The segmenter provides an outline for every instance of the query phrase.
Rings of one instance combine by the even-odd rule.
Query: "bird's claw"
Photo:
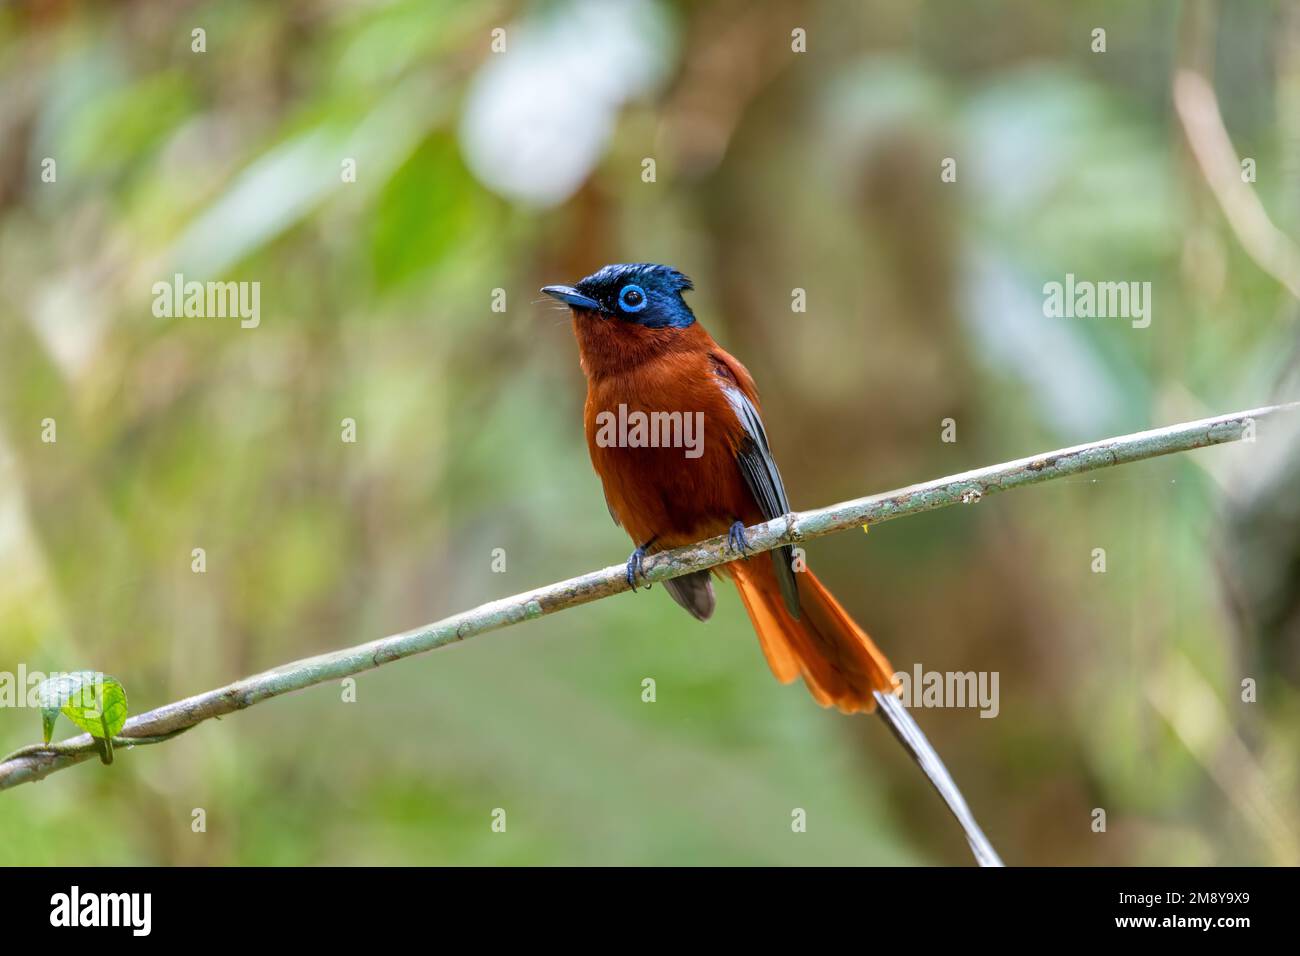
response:
[[[636,577],[641,573],[642,563],[646,553],[644,547],[637,547],[628,558],[626,566],[626,580],[634,593],[637,589]]]
[[[745,532],[745,526],[743,521],[737,520],[730,528],[727,535],[728,549],[744,556],[748,554],[749,546]]]

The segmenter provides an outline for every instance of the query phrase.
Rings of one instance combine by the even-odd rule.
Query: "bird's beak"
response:
[[[584,295],[574,288],[566,285],[552,285],[541,288],[542,292],[575,308],[580,308],[595,311],[601,311],[601,304],[593,299]]]

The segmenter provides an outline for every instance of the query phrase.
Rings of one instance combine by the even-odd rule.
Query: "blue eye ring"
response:
[[[638,312],[644,309],[648,303],[648,299],[643,288],[635,284],[630,284],[623,287],[619,293],[618,304],[623,311],[630,313]],[[628,302],[630,296],[634,301]]]

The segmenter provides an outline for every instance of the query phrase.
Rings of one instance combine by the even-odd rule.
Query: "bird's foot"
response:
[[[642,563],[646,553],[644,548],[638,546],[631,554],[626,563],[626,579],[630,587],[635,591],[637,588],[636,578],[641,572]]]
[[[647,549],[653,545],[657,539],[657,536],[649,541],[635,549],[628,559],[626,566],[626,580],[633,591],[637,591],[637,577],[642,574],[642,563],[648,552]],[[650,585],[645,588],[649,589]]]
[[[738,520],[733,523],[728,532],[727,539],[729,549],[743,556],[747,556],[749,546],[745,532],[745,526],[743,521]]]

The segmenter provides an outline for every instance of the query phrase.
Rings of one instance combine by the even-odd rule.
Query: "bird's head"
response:
[[[695,316],[682,297],[682,293],[693,288],[691,280],[679,271],[664,265],[637,263],[608,265],[572,286],[554,285],[544,287],[541,291],[571,307],[577,319],[586,316],[630,323],[647,328],[686,328],[695,322]]]

